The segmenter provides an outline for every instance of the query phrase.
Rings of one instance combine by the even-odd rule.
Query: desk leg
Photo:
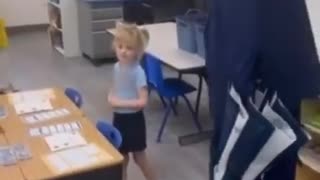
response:
[[[199,79],[198,90],[196,101],[195,112],[196,117],[198,118],[199,116],[199,110],[201,97],[202,93],[203,83],[203,79],[201,74],[198,75]]]
[[[180,81],[182,78],[182,73],[181,72],[177,72],[179,73],[178,78]],[[178,103],[178,98],[179,97],[175,98],[174,103],[175,107]]]

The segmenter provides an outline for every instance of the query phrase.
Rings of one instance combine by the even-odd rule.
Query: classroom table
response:
[[[205,60],[199,56],[185,51],[178,48],[177,32],[176,23],[172,22],[167,22],[165,23],[159,23],[140,26],[148,30],[150,36],[150,40],[146,52],[156,57],[166,66],[171,68],[179,73],[179,77],[180,79],[182,74],[194,74],[198,75],[199,79],[198,88],[198,92],[196,100],[195,111],[198,117],[201,96],[203,83],[203,77],[205,69]],[[110,29],[107,31],[114,35],[115,29]]]
[[[17,165],[8,166],[9,170],[13,171],[17,169],[21,172],[15,174],[20,175],[28,180],[45,179],[57,179],[61,180],[74,179],[99,179],[122,180],[122,166],[123,158],[121,154],[97,131],[95,127],[83,113],[64,95],[64,91],[61,89],[49,89],[52,91],[53,97],[50,101],[54,109],[63,108],[67,109],[70,113],[69,115],[54,119],[34,124],[28,124],[22,120],[22,117],[17,115],[8,95],[4,95],[0,96],[0,105],[6,108],[8,113],[7,117],[3,120],[0,121],[0,125],[3,130],[3,134],[6,143],[12,145],[21,143],[27,145],[30,149],[32,153],[32,158],[24,161],[18,161]],[[60,123],[72,122],[76,121],[80,122],[81,126],[80,134],[84,137],[88,144],[93,143],[97,145],[103,152],[110,155],[110,159],[96,163],[94,165],[79,169],[73,169],[72,171],[62,172],[56,171],[48,166],[44,159],[45,156],[51,153],[51,151],[42,136],[32,137],[29,134],[29,129],[33,127],[37,127],[53,125]],[[7,175],[1,170],[5,167],[0,167],[0,177]],[[1,135],[0,137],[0,145],[1,143]]]
[[[320,174],[312,169],[308,166],[304,164],[300,164],[302,165],[298,165],[297,168],[296,180],[319,180],[320,178]]]

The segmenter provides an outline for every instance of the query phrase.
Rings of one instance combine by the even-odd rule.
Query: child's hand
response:
[[[111,105],[113,107],[117,107],[119,103],[118,97],[117,99],[112,93],[109,93],[108,97],[108,101]]]
[[[144,102],[140,100],[136,101],[134,106],[138,109],[136,110],[142,110],[145,106],[145,102]]]

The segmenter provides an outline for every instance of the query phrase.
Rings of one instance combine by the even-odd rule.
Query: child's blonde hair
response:
[[[149,41],[149,34],[147,30],[145,29],[141,29],[135,24],[130,24],[124,23],[120,22],[122,23],[117,23],[116,28],[116,30],[114,36],[113,47],[115,47],[115,44],[119,42],[123,43],[131,47],[136,48],[143,53],[146,48]]]

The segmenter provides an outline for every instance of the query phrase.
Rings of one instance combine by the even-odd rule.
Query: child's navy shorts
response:
[[[143,111],[138,111],[140,112],[128,113],[114,113],[113,122],[114,126],[119,130],[122,136],[123,140],[122,144],[119,149],[120,152],[124,154],[131,152],[135,152],[144,151],[146,148],[146,124]]]

